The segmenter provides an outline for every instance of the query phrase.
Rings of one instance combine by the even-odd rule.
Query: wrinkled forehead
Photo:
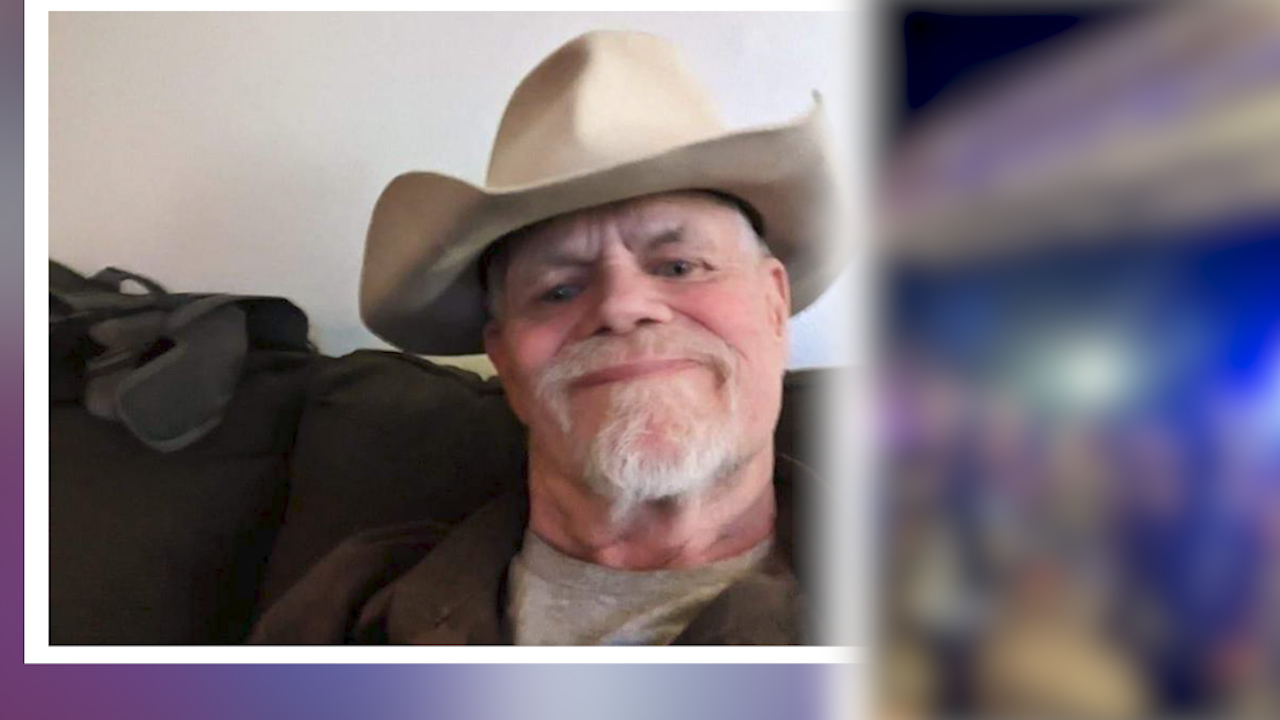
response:
[[[489,272],[504,270],[513,266],[536,264],[545,258],[570,253],[584,257],[593,256],[607,243],[621,241],[630,251],[639,252],[657,243],[695,241],[714,244],[731,243],[744,235],[744,227],[751,223],[746,210],[731,199],[708,192],[690,191],[649,196],[596,207],[556,217],[516,231],[496,245],[486,259]]]

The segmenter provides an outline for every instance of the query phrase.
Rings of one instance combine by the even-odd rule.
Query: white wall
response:
[[[86,273],[111,264],[148,274],[175,291],[211,290],[287,296],[307,312],[322,351],[337,355],[361,347],[386,347],[360,324],[357,306],[358,276],[369,213],[385,182],[406,169],[437,169],[480,184],[504,103],[519,79],[545,54],[580,32],[599,27],[649,30],[678,42],[716,97],[731,128],[788,119],[807,109],[813,88],[823,92],[835,128],[851,128],[846,18],[830,14],[442,14],[54,14],[50,19],[50,256]],[[793,321],[792,366],[848,363],[855,300],[848,272],[837,288]]]

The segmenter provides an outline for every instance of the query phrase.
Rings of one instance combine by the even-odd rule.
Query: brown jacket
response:
[[[347,539],[310,569],[302,579],[264,613],[250,635],[250,644],[512,644],[512,633],[505,614],[507,567],[519,551],[527,523],[528,501],[525,492],[515,492],[496,498],[455,526],[424,522],[365,531]],[[804,621],[803,598],[796,559],[811,560],[811,552],[797,551],[796,516],[806,501],[793,496],[793,487],[811,488],[818,483],[801,464],[779,457],[775,482],[779,508],[774,553],[757,571],[727,588],[704,608],[674,643],[690,645],[745,644],[759,645],[812,644],[814,635]]]

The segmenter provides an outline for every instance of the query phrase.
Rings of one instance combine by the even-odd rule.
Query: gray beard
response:
[[[550,410],[564,438],[572,438],[575,422],[569,406],[567,385],[577,376],[632,355],[697,358],[713,373],[720,402],[709,402],[690,375],[682,373],[623,381],[609,387],[608,404],[598,432],[581,447],[570,448],[585,487],[611,502],[615,517],[624,516],[640,503],[655,501],[692,502],[713,488],[718,480],[732,474],[745,462],[736,371],[731,350],[716,338],[700,334],[673,335],[647,332],[634,335],[625,346],[617,340],[588,340],[579,344],[538,380],[537,394]]]
[[[685,383],[664,379],[623,384],[612,390],[607,419],[579,458],[583,472],[583,481],[593,492],[612,500],[615,515],[624,516],[639,504],[655,501],[693,502],[710,492],[719,480],[734,473],[743,462],[735,393],[729,393],[727,413],[720,415],[699,404],[701,398]]]

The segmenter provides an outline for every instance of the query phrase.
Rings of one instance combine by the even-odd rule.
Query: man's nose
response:
[[[672,311],[665,301],[657,285],[656,279],[638,267],[627,263],[612,263],[601,269],[593,323],[592,335],[629,333],[640,325],[669,322],[672,318]]]

